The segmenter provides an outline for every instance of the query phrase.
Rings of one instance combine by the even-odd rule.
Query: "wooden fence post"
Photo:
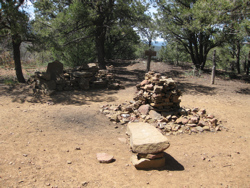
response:
[[[213,64],[211,78],[211,84],[214,84],[215,78],[216,66],[216,62],[215,58],[216,54],[216,50],[214,50],[213,57]]]
[[[150,68],[151,56],[156,56],[156,51],[154,51],[150,49],[145,51],[145,55],[148,56],[147,64],[146,71],[147,72],[151,71],[150,70]]]

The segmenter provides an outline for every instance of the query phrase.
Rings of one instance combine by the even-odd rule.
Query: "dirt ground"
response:
[[[156,188],[169,187],[213,187],[229,187],[250,188],[250,182],[250,102],[250,84],[245,81],[216,78],[215,85],[210,85],[210,78],[209,74],[203,74],[199,77],[192,76],[189,69],[161,63],[152,63],[151,69],[162,73],[171,77],[178,83],[178,87],[183,91],[181,106],[192,108],[195,107],[204,108],[219,119],[227,129],[219,132],[172,136],[168,136],[171,146],[165,151],[167,155],[166,166],[158,170],[136,170],[130,161],[131,152],[127,143],[122,142],[117,138],[126,138],[126,125],[114,124],[99,112],[100,106],[107,103],[116,104],[132,100],[135,92],[135,85],[142,81],[146,62],[136,63],[131,62],[123,63],[114,63],[116,77],[125,83],[126,89],[117,91],[111,90],[101,90],[60,92],[50,97],[33,98],[26,85],[20,85],[12,87],[0,83],[0,188],[15,187],[98,187],[134,188],[152,187]],[[96,158],[96,153],[104,152],[114,155],[115,162],[108,164],[99,163]],[[0,73],[2,77],[15,73],[1,68]]]

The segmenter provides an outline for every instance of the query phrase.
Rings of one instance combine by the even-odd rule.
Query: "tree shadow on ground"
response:
[[[115,79],[122,81],[122,83],[123,83],[125,87],[129,87],[134,86],[139,83],[143,80],[144,80],[145,72],[146,71],[138,70],[133,70],[129,71],[124,69],[119,69],[121,70],[116,70],[115,75]]]
[[[177,88],[181,90],[183,93],[188,94],[196,95],[198,94],[211,95],[215,95],[216,93],[216,88],[211,86],[207,86],[191,83],[180,83],[179,81]]]
[[[236,93],[237,93],[245,95],[250,95],[250,89],[248,88],[242,88],[236,91]]]
[[[45,95],[41,94],[35,94],[34,95],[33,90],[30,85],[24,84],[20,84],[16,85],[8,86],[1,84],[0,87],[0,96],[7,96],[12,98],[12,102],[22,103],[26,102],[33,103],[46,103],[50,105],[54,104],[58,104],[58,103],[66,105],[87,105],[93,102],[112,102],[118,99],[116,98],[118,97],[111,96],[109,96],[118,92],[117,90],[99,89],[93,89],[86,91],[77,90],[75,91],[63,91],[61,92],[59,91],[54,94],[50,96]]]
[[[239,81],[247,83],[250,83],[250,75],[239,74],[235,74],[237,73],[221,70],[216,70],[216,77],[217,77],[223,80],[232,80]],[[204,69],[203,72],[204,73],[211,75],[211,70],[209,69]]]

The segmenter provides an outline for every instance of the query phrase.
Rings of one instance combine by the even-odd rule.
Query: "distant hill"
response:
[[[162,46],[166,46],[166,42],[162,41],[155,41],[157,42],[153,42],[153,46],[157,46],[161,47]]]

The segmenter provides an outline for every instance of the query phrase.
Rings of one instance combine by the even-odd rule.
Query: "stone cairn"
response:
[[[129,135],[130,139],[130,146],[132,150],[134,153],[131,158],[131,161],[134,166],[138,169],[149,169],[160,168],[165,166],[165,160],[166,162],[165,154],[163,151],[167,149],[170,145],[166,137],[161,134],[156,128],[147,123],[129,123],[127,127],[127,134]]]
[[[158,73],[150,72],[145,74],[145,79],[141,83],[137,85],[137,93],[132,101],[123,103],[119,105],[115,105],[109,104],[102,106],[100,111],[108,117],[112,122],[116,123],[126,124],[130,122],[144,122],[153,125],[157,128],[161,130],[164,135],[176,135],[185,133],[188,134],[193,134],[211,131],[212,132],[219,131],[223,129],[223,127],[218,120],[211,114],[207,114],[206,110],[204,109],[195,108],[191,109],[180,107],[180,102],[181,90],[176,89],[176,85],[172,78],[167,78],[166,76],[162,76]]]
[[[43,94],[50,95],[58,91],[82,90],[97,89],[103,88],[114,89],[124,89],[124,86],[119,81],[115,80],[114,75],[107,70],[100,70],[96,64],[97,63],[90,63],[86,65],[76,67],[72,69],[63,70],[63,64],[58,61],[53,62],[48,64],[46,72],[36,72],[35,75],[31,76],[28,81],[29,84],[34,85],[34,93],[39,94]]]

